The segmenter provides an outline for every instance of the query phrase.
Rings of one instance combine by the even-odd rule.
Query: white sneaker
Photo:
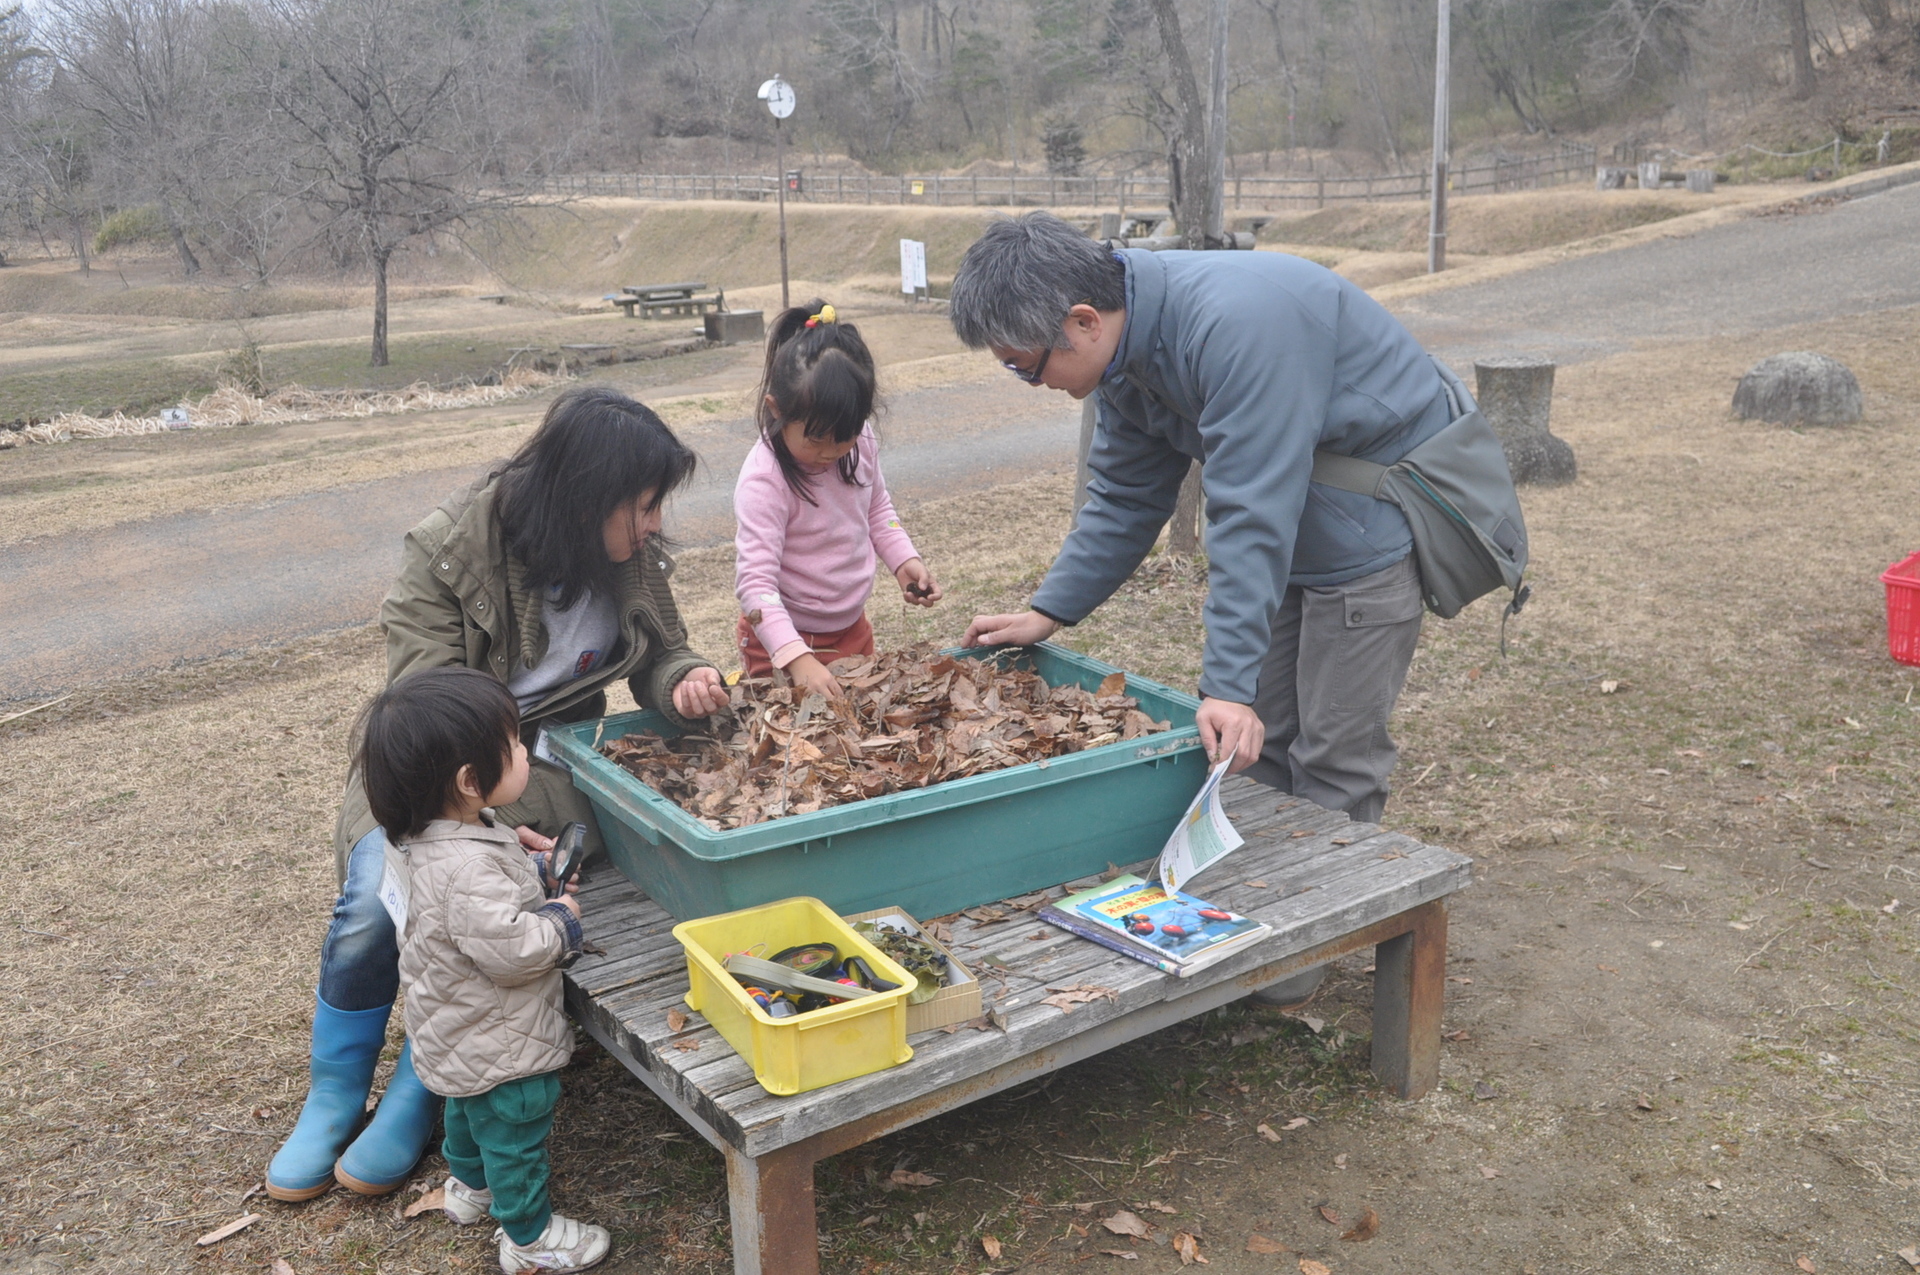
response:
[[[467,1186],[455,1177],[449,1176],[443,1188],[442,1212],[455,1224],[465,1226],[480,1222],[489,1216],[493,1195],[490,1189],[476,1190]]]
[[[576,1271],[586,1269],[600,1262],[608,1253],[611,1238],[604,1228],[579,1222],[553,1213],[545,1230],[533,1243],[523,1246],[513,1243],[502,1229],[496,1231],[501,1269],[507,1275],[531,1271]]]

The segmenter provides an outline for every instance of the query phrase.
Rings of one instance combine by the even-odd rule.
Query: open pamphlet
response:
[[[1220,785],[1235,754],[1230,754],[1215,765],[1162,850],[1158,866],[1159,880],[1168,892],[1173,892],[1200,872],[1244,844],[1244,840],[1234,827],[1222,807],[1219,796]]]
[[[1066,897],[1039,910],[1038,916],[1071,932],[1180,978],[1212,965],[1271,933],[1271,927],[1202,900],[1128,874]]]

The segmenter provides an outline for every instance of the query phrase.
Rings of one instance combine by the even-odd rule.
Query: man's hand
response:
[[[930,607],[942,599],[943,591],[921,559],[916,557],[906,562],[894,573],[903,593],[904,600],[911,605]]]
[[[1236,754],[1229,773],[1238,773],[1258,760],[1264,743],[1264,724],[1249,705],[1205,697],[1195,718],[1200,740],[1212,764],[1231,753]]]
[[[1059,623],[1037,612],[1030,610],[1022,613],[975,616],[962,639],[962,646],[1003,645],[1030,645],[1044,640],[1053,635],[1061,627]]]
[[[688,673],[675,687],[672,694],[674,707],[681,716],[691,719],[707,717],[728,703],[728,693],[718,671],[711,667],[699,667]]]
[[[804,688],[806,692],[821,695],[828,698],[836,698],[843,694],[842,687],[822,662],[811,651],[799,655],[786,665],[784,670],[797,686]]]

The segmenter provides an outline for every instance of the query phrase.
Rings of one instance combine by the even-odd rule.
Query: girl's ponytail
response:
[[[855,325],[838,321],[831,305],[817,298],[810,303],[785,310],[775,317],[769,333],[767,359],[757,398],[757,414],[761,435],[773,452],[790,489],[807,503],[817,503],[808,489],[808,476],[784,444],[781,431],[786,423],[800,421],[807,438],[844,443],[857,439],[876,410],[876,378],[872,356]],[[836,468],[843,482],[858,484],[858,448],[841,458]]]

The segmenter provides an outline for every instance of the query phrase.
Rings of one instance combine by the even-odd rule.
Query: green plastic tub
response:
[[[1193,725],[1197,699],[1129,674],[1128,690],[1153,719],[1172,721],[1173,730],[1060,757],[722,832],[708,827],[595,751],[595,743],[648,729],[669,736],[678,732],[656,712],[636,712],[549,730],[549,745],[592,801],[614,865],[678,920],[700,918],[801,895],[822,899],[842,914],[897,906],[922,919],[1032,891],[1157,854],[1206,776],[1207,765]],[[1051,685],[1076,683],[1093,690],[1114,667],[1056,645],[1024,648],[957,649],[948,654],[998,660],[1035,671]]]

